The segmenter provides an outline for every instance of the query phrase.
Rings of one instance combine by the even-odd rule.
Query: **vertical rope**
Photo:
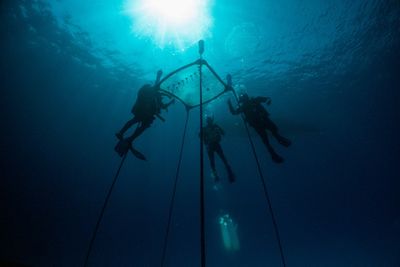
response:
[[[106,197],[99,216],[91,239],[89,245],[85,260],[84,267],[88,267],[88,262],[92,249],[95,240],[98,232],[99,227],[101,222],[107,205],[110,197],[112,193],[114,186],[115,185],[121,169],[127,156],[127,153],[125,153],[121,161],[113,181],[110,187]]]
[[[205,239],[205,218],[204,195],[204,160],[203,153],[204,155],[203,136],[203,107],[202,84],[202,61],[199,66],[200,82],[199,87],[200,85],[200,220],[201,218],[200,224],[201,258],[201,267],[206,267]]]
[[[241,117],[244,123],[248,138],[250,144],[252,149],[252,152],[254,156],[256,162],[257,168],[259,175],[263,188],[264,194],[267,201],[268,209],[271,215],[271,219],[273,224],[274,230],[278,244],[282,265],[284,267],[286,267],[286,263],[284,255],[283,248],[279,231],[278,226],[273,209],[268,189],[261,167],[255,148],[255,146],[251,137],[249,129],[243,114],[241,114]],[[237,104],[239,104],[238,98],[235,92],[233,91],[232,91],[236,100]]]
[[[163,247],[162,256],[161,266],[164,266],[165,262],[166,252],[169,235],[170,226],[172,219],[172,215],[174,203],[176,192],[177,184],[180,170],[182,159],[184,145],[188,122],[189,114],[187,110],[187,114],[183,133],[180,150],[179,158],[175,176],[175,180],[174,182],[172,195],[169,208],[168,220],[164,239],[164,243]]]

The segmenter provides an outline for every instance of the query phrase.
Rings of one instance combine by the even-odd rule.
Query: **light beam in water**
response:
[[[240,244],[237,232],[237,224],[235,224],[233,220],[228,213],[219,217],[219,222],[222,240],[224,245],[224,248],[228,251],[238,251],[240,248]]]
[[[210,12],[210,0],[126,0],[124,7],[124,13],[131,17],[132,21],[132,31],[138,36],[151,38],[158,47],[172,46],[177,49],[182,50],[202,39],[209,37],[212,23]]]

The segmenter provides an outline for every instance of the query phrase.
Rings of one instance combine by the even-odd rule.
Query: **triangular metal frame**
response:
[[[185,65],[173,71],[160,80],[155,86],[157,86],[161,92],[167,95],[171,96],[175,98],[179,101],[189,110],[193,108],[198,107],[203,104],[203,105],[208,103],[216,99],[225,93],[231,91],[233,91],[233,88],[224,81],[215,71],[208,63],[205,59],[199,59],[191,63]],[[172,76],[177,73],[194,65],[203,66],[207,67],[211,72],[224,87],[224,91],[223,91],[219,93],[215,96],[208,100],[203,102],[196,105],[190,105],[188,104],[182,99],[176,95],[166,90],[162,89],[162,84]]]

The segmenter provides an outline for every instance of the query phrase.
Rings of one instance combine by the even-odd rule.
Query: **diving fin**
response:
[[[284,162],[284,159],[279,155],[275,153],[272,153],[271,156],[273,161],[276,163],[280,164]]]
[[[119,155],[121,157],[125,155],[128,151],[130,146],[130,143],[125,139],[120,139],[114,149]]]
[[[277,136],[277,141],[283,146],[285,147],[289,147],[291,145],[291,141],[288,139],[282,136],[277,135],[279,136]]]
[[[135,157],[141,160],[142,160],[146,161],[146,157],[140,152],[134,148],[132,146],[131,142],[130,142],[126,139],[121,139],[117,144],[114,149],[119,155],[121,157],[123,156],[130,150]]]
[[[129,148],[133,155],[137,158],[144,161],[147,161],[146,157],[139,151],[132,147],[132,146],[131,144],[130,148]]]

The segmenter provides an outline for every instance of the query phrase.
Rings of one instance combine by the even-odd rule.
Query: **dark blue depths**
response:
[[[399,160],[400,156],[399,127],[400,116],[399,33],[400,6],[398,1],[371,1],[377,9],[353,52],[346,57],[344,42],[333,43],[331,56],[317,64],[292,65],[286,77],[261,77],[252,68],[264,71],[266,65],[273,66],[275,61],[258,59],[255,66],[241,70],[241,65],[235,65],[248,88],[249,94],[272,96],[273,103],[269,108],[272,117],[294,144],[287,150],[272,142],[286,160],[282,165],[274,164],[257,136],[251,131],[270,192],[280,231],[288,266],[400,266]],[[0,171],[0,262],[17,262],[32,266],[81,266],[99,211],[120,159],[113,151],[115,143],[114,133],[128,117],[137,90],[143,82],[139,64],[133,73],[123,67],[113,70],[101,64],[98,58],[73,41],[73,36],[61,29],[44,2],[34,1],[41,11],[35,11],[28,1],[1,1],[0,81],[1,160]],[[176,104],[165,114],[166,122],[157,121],[137,141],[136,146],[148,156],[149,162],[141,162],[129,155],[124,166],[101,225],[90,261],[91,266],[159,266],[171,194],[186,112],[182,105]],[[236,183],[228,184],[221,161],[216,162],[222,179],[220,191],[214,191],[207,158],[205,160],[207,266],[280,266],[279,252],[255,163],[240,119],[229,114],[225,104],[227,95],[214,106],[215,118],[227,132],[222,145],[237,177]],[[166,258],[167,266],[198,266],[199,258],[199,130],[198,109],[191,111]],[[237,223],[240,249],[234,252],[225,250],[217,218],[228,212]],[[211,64],[218,71],[229,72],[215,59]],[[20,5],[26,8],[27,15],[21,13]],[[318,50],[309,58],[318,58]],[[91,33],[82,32],[82,39]],[[301,77],[305,73],[311,75],[306,79]]]

